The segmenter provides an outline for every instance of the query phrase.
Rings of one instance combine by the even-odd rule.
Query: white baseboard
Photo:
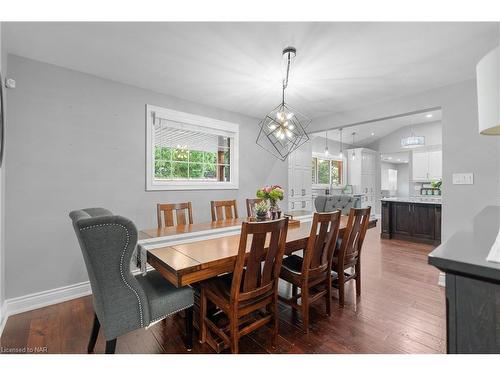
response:
[[[37,309],[89,295],[91,294],[90,281],[88,281],[78,283],[45,291],[35,293],[23,296],[13,298],[5,300],[3,311],[1,314],[0,336],[8,317],[20,313]],[[135,275],[140,273],[139,268],[131,272]],[[147,268],[148,272],[153,269],[150,265]]]
[[[75,284],[57,288],[50,290],[35,293],[10,299],[5,300],[6,308],[6,315],[9,316],[63,302],[91,294],[90,282],[86,281]]]
[[[6,324],[7,318],[7,316],[5,308],[5,303],[2,301],[0,301],[0,338],[2,334]]]
[[[441,272],[440,272],[438,281],[438,285],[444,287],[445,287],[445,283],[446,277],[445,273]]]

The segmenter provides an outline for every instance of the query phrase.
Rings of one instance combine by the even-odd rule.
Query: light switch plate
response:
[[[456,185],[472,185],[473,183],[473,173],[453,173],[452,178],[452,183]]]

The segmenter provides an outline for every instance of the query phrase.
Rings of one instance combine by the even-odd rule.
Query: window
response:
[[[238,125],[230,123],[147,105],[147,190],[219,189],[238,189]]]
[[[342,169],[343,163],[341,160],[337,160],[329,159],[318,157],[312,157],[312,168],[313,174],[312,179],[312,183],[318,185],[316,184],[339,186],[343,186],[343,177],[342,179],[343,171]]]

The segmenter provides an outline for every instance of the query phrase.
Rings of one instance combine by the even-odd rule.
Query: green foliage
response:
[[[189,168],[189,174],[190,178],[202,178],[203,174],[203,164],[201,163],[190,163]]]
[[[187,179],[188,177],[188,163],[184,162],[173,162],[172,165],[172,174],[174,178],[178,178]]]
[[[330,169],[329,161],[325,160],[324,161],[320,161],[318,164],[318,183],[321,184],[330,184],[330,175],[329,177]]]
[[[202,151],[189,151],[189,162],[194,163],[192,162],[201,163],[203,162],[204,152]]]
[[[217,158],[217,156],[215,152],[204,152],[204,162],[208,164],[216,164]]]
[[[170,178],[172,169],[171,168],[171,164],[170,162],[160,161],[156,161],[155,164],[155,177],[160,178]]]
[[[263,215],[267,213],[269,210],[269,205],[265,202],[267,201],[262,201],[262,202],[255,204],[254,209],[255,213],[259,215]]]
[[[216,165],[214,164],[204,164],[204,178],[212,179],[216,178]]]

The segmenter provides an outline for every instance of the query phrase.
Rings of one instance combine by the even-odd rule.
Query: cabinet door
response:
[[[442,151],[432,151],[428,153],[429,155],[429,178],[433,180],[437,180],[442,178]]]
[[[412,234],[414,237],[427,239],[434,240],[435,234],[435,212],[434,205],[430,204],[411,204],[412,230]]]
[[[410,236],[412,233],[411,207],[411,203],[397,202],[392,202],[392,211],[393,223],[392,221],[393,229],[393,233],[397,234],[401,234]]]
[[[414,152],[412,160],[413,161],[412,165],[413,171],[413,180],[418,181],[429,181],[429,153],[425,152]]]

